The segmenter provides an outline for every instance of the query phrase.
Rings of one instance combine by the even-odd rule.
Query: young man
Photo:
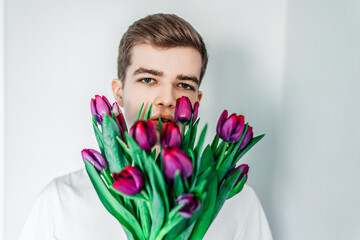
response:
[[[118,70],[118,79],[112,80],[112,87],[115,99],[124,110],[128,124],[132,125],[135,121],[140,106],[144,102],[144,113],[153,103],[152,114],[154,120],[160,118],[173,121],[176,99],[182,96],[187,96],[193,104],[202,99],[202,92],[198,89],[205,73],[207,62],[207,54],[204,42],[201,37],[191,25],[184,20],[174,15],[162,14],[155,14],[139,20],[132,25],[124,35],[119,45]],[[53,180],[42,192],[35,203],[21,234],[20,239],[127,239],[120,225],[116,220],[104,207],[100,201],[84,169]],[[272,239],[268,224],[262,208],[253,190],[246,185],[241,193],[227,201],[205,236],[207,240],[218,239]]]

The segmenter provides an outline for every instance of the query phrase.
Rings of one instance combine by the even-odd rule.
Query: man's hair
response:
[[[117,64],[118,70],[118,78],[124,83],[126,75],[126,71],[131,62],[131,51],[134,46],[141,43],[150,44],[155,46],[164,48],[181,47],[191,47],[197,50],[201,55],[202,59],[202,63],[200,75],[200,84],[205,72],[208,60],[207,51],[202,38],[198,32],[185,20],[173,14],[153,14],[155,15],[150,15],[135,22],[131,25],[121,39],[119,47]]]

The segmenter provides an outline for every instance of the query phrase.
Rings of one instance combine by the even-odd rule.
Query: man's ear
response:
[[[203,95],[202,91],[198,91],[198,102],[200,103],[201,100]]]
[[[123,96],[123,91],[122,81],[118,79],[113,79],[112,84],[112,88],[114,97],[116,101],[120,107],[124,107]]]

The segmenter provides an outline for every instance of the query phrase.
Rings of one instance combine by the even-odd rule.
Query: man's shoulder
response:
[[[84,168],[77,170],[57,177],[50,181],[46,187],[41,192],[40,196],[45,197],[50,197],[50,196],[58,198],[68,198],[72,196],[77,195],[82,196],[92,194],[93,190],[93,187],[89,178]]]

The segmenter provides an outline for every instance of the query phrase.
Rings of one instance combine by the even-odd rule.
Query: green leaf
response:
[[[246,176],[245,174],[241,180],[240,180],[238,184],[233,187],[227,197],[227,199],[229,199],[237,194],[242,190],[244,185],[246,181]]]
[[[197,119],[196,123],[190,128],[192,128],[190,138],[189,145],[189,149],[194,149],[194,145],[197,133],[198,124],[200,119]]]
[[[210,166],[216,167],[214,165],[214,158],[213,153],[211,149],[210,145],[207,145],[202,154],[202,155],[197,164],[197,172],[196,170],[197,175],[201,174],[202,172]]]
[[[177,197],[184,193],[185,191],[185,190],[182,178],[181,179],[181,174],[180,170],[177,170],[175,173],[174,190],[176,198]]]
[[[145,120],[146,121],[151,118],[152,105],[151,103],[148,111],[145,115],[144,121]]]
[[[217,174],[213,166],[212,171],[209,175],[208,180],[207,192],[207,196],[202,202],[201,210],[201,214],[198,219],[196,223],[190,238],[191,239],[195,240],[202,239],[210,225],[212,221],[212,217],[214,209],[216,203],[217,193],[218,183],[217,178]],[[212,153],[211,149],[210,150]]]
[[[235,159],[233,163],[237,164],[235,163],[248,151],[259,141],[266,135],[264,134],[258,136],[253,138],[250,142],[244,149],[240,150],[236,153],[236,155]]]
[[[141,200],[137,200],[136,203],[137,209],[136,207],[138,214],[138,218],[140,221],[145,238],[146,239],[148,239],[150,232],[151,222],[150,217],[151,219],[150,213],[148,208],[147,203]]]
[[[99,175],[97,171],[93,165],[87,161],[84,161],[86,170],[95,189],[101,201],[105,207],[122,225],[129,239],[141,239],[145,240],[144,236],[143,236],[141,227],[135,217],[122,205],[117,201],[107,188],[105,184]]]
[[[196,157],[196,159],[199,159],[202,148],[204,141],[207,130],[207,124],[205,124],[205,125],[201,132],[199,139],[197,143],[197,145],[194,151],[194,153]]]
[[[152,157],[148,157],[143,150],[143,156],[142,160],[148,175],[149,175],[149,179],[151,186],[153,192],[151,205],[152,207],[152,224],[149,239],[152,239],[159,234],[158,233],[161,229],[164,223],[169,210],[169,206],[168,203],[166,190],[165,183],[164,179],[158,167],[155,163]]]
[[[239,171],[232,174],[224,180],[224,181],[219,190],[216,201],[216,205],[215,205],[213,213],[212,220],[214,220],[224,203],[230,191],[233,187],[237,179],[241,173],[241,171]]]
[[[92,117],[93,127],[96,138],[96,139],[98,143],[99,148],[103,156],[105,156],[104,146],[102,134],[100,130],[99,129],[98,125],[94,116],[94,114]]]
[[[139,110],[136,120],[137,121],[140,119],[141,113],[144,106],[144,104],[143,102]]]
[[[105,114],[103,120],[103,136],[105,155],[109,165],[109,169],[111,173],[116,172],[120,172],[125,166],[129,165],[129,164],[116,138],[118,136],[120,136],[120,131],[116,122],[109,115]]]

